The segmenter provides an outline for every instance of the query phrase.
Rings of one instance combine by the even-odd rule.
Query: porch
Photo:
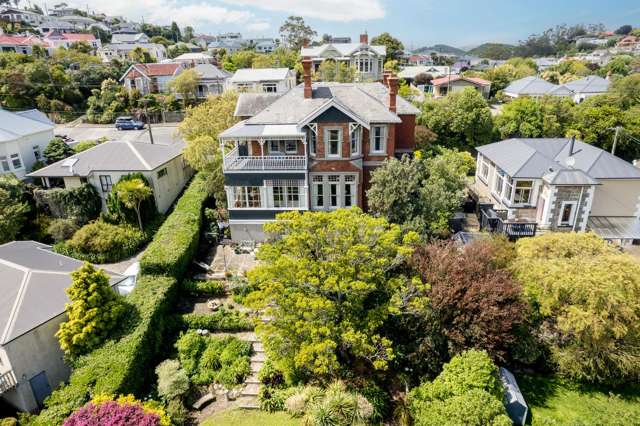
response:
[[[524,237],[535,237],[537,229],[537,223],[531,220],[519,218],[513,219],[508,219],[508,211],[489,208],[479,208],[479,219],[480,231],[483,231],[505,235],[508,239],[513,240]]]

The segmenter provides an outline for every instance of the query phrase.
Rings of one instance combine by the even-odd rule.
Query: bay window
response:
[[[311,177],[312,189],[311,205],[314,210],[332,210],[340,208],[346,208],[357,205],[357,176],[351,174],[347,175],[316,175]]]
[[[494,185],[493,192],[497,197],[501,197],[502,195],[504,184],[504,176],[505,176],[504,172],[500,169],[496,167],[495,176],[495,180]]]
[[[513,202],[517,204],[531,204],[531,197],[533,185],[533,181],[517,181],[515,187]]]

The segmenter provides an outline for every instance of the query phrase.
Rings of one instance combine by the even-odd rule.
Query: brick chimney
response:
[[[368,35],[366,32],[362,34],[360,36],[360,44],[368,44]]]
[[[387,80],[388,81],[389,95],[389,110],[395,113],[397,110],[396,103],[397,99],[398,83],[398,77],[394,75],[390,75]]]
[[[385,87],[389,87],[388,79],[392,74],[392,72],[390,71],[383,71],[383,84]]]
[[[304,70],[303,76],[304,88],[304,99],[311,99],[312,97],[311,71],[312,61],[309,57],[305,57],[302,61],[303,70]]]

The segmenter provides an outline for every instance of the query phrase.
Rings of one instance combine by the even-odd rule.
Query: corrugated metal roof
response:
[[[22,137],[46,131],[51,131],[54,127],[53,123],[45,121],[41,114],[37,113],[32,110],[20,113],[16,113],[4,110],[0,108],[0,142],[11,141]]]
[[[221,133],[218,137],[225,138],[251,139],[256,138],[300,138],[304,137],[304,133],[300,132],[295,124],[284,124],[254,125],[247,125],[246,120],[235,125]]]
[[[504,93],[529,96],[541,96],[547,94],[560,86],[547,82],[547,81],[535,76],[529,76],[512,82],[504,89]]]
[[[0,245],[0,344],[5,344],[65,312],[65,303],[69,302],[65,290],[71,283],[70,273],[82,266],[83,262],[52,252],[50,246],[32,241],[17,241]],[[115,285],[126,278],[107,271],[111,285]]]
[[[250,82],[271,81],[278,81],[286,79],[289,75],[290,71],[288,68],[270,68],[252,69],[249,68],[245,69],[238,69],[230,79],[231,82],[236,83]]]
[[[330,43],[314,47],[304,48],[301,49],[301,57],[318,57],[323,56],[324,53],[330,50],[336,50],[341,56],[349,56],[362,48],[368,48],[375,52],[379,56],[386,56],[386,47],[383,45],[370,45],[358,43]]]
[[[564,84],[567,88],[577,93],[605,93],[608,91],[610,84],[609,80],[603,78],[599,76],[592,75],[581,79],[569,82]]]

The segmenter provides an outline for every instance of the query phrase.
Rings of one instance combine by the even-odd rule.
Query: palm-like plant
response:
[[[145,183],[142,179],[135,178],[137,179],[126,180],[120,181],[116,186],[115,191],[122,202],[127,208],[134,209],[136,213],[140,230],[140,231],[144,232],[140,210],[143,201],[152,196],[152,190]]]

